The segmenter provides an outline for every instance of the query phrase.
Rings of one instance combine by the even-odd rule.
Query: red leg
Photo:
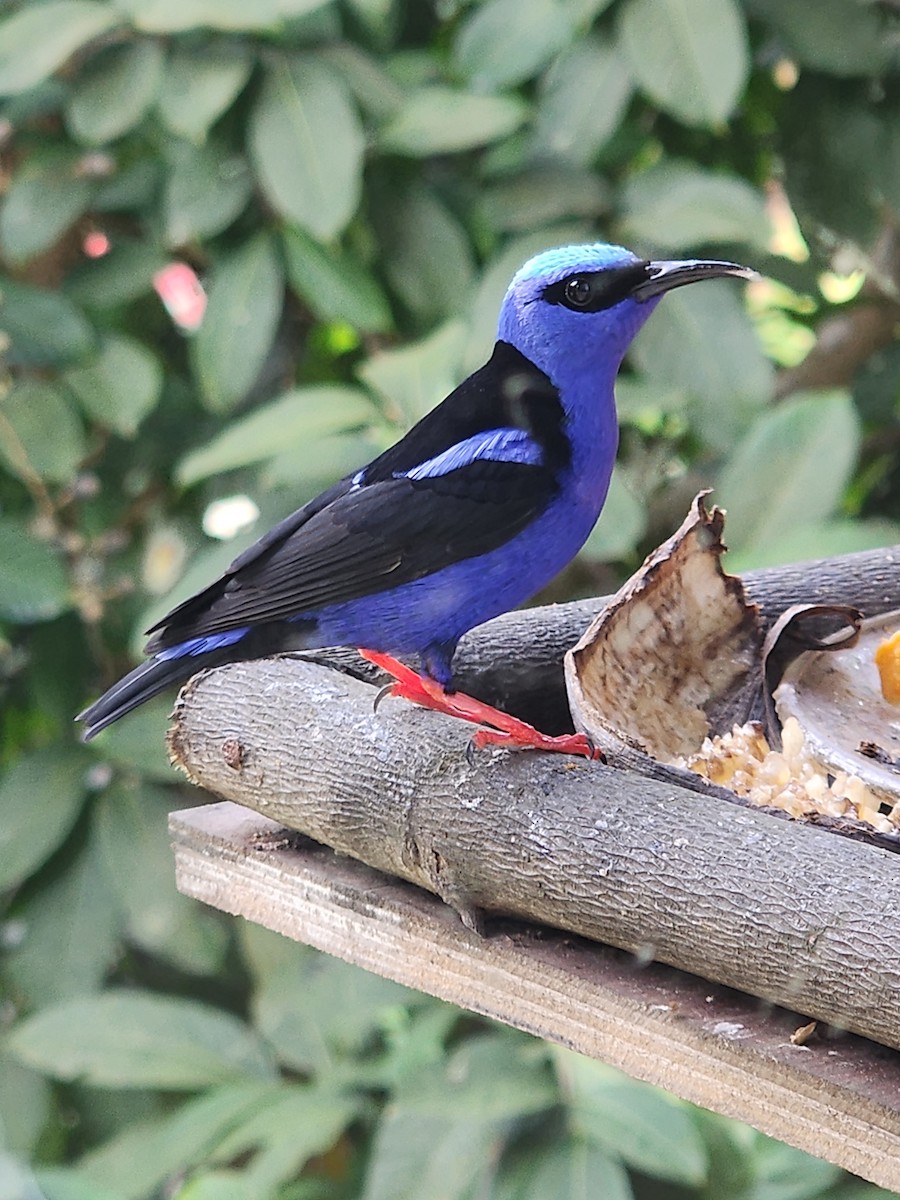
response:
[[[463,693],[449,693],[437,682],[421,675],[391,656],[378,652],[360,649],[361,656],[394,677],[395,682],[389,686],[387,694],[404,698],[428,708],[475,723],[490,726],[475,733],[472,741],[477,748],[489,745],[547,750],[602,760],[604,755],[582,734],[551,736],[543,734],[528,723]]]

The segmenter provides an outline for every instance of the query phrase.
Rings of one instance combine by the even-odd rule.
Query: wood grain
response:
[[[789,1036],[806,1018],[759,1003],[744,995],[655,963],[648,965],[630,955],[569,936],[508,921],[492,922],[483,938],[464,928],[447,908],[426,893],[310,843],[298,847],[284,844],[278,824],[229,803],[173,814],[171,821],[178,885],[184,893],[405,984],[600,1059],[713,1110],[746,1121],[769,1134],[837,1164],[887,1188],[900,1189],[900,1054],[855,1037],[816,1037],[805,1047],[791,1045]]]

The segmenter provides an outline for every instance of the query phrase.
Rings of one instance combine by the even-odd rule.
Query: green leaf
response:
[[[900,523],[880,519],[856,520],[833,518],[789,527],[767,539],[765,543],[756,543],[744,550],[728,553],[727,566],[729,572],[740,574],[747,570],[812,560],[838,557],[842,555],[900,544]]]
[[[328,434],[369,423],[373,416],[372,406],[359,390],[336,385],[318,385],[292,391],[230,424],[214,439],[186,456],[176,467],[176,477],[181,486],[190,486],[202,479],[305,447],[311,442]]]
[[[96,836],[96,827],[92,820],[87,841],[61,871],[55,871],[49,879],[42,879],[40,889],[31,893],[15,914],[22,927],[22,938],[7,956],[5,967],[10,982],[25,1005],[37,1009],[95,991],[120,952],[119,921],[109,878]]]
[[[27,1159],[38,1145],[47,1121],[51,1105],[50,1089],[45,1078],[5,1056],[0,1056],[0,1146]]]
[[[287,228],[282,232],[288,282],[297,295],[301,297],[316,316],[325,321],[344,321],[365,332],[388,332],[392,327],[392,317],[385,294],[370,271],[352,254],[337,247],[327,249],[298,228]]]
[[[71,599],[64,561],[58,549],[36,538],[24,523],[14,518],[0,518],[0,562],[7,564],[7,569],[0,572],[0,617],[15,623],[25,624],[53,619],[71,606]],[[0,444],[2,444],[2,421],[0,421]]]
[[[16,1157],[7,1153],[0,1146],[0,1194],[9,1200],[45,1200],[44,1195],[40,1193],[30,1168]]]
[[[47,748],[16,759],[0,780],[0,891],[19,885],[64,841],[80,811],[84,795],[86,758],[75,749]]]
[[[388,1011],[410,1004],[416,995],[397,984],[330,957],[292,947],[293,953],[264,975],[254,995],[253,1005],[254,1023],[285,1066],[304,1072],[332,1070],[334,1055],[346,1058],[362,1052],[383,1024]]]
[[[205,1171],[192,1177],[178,1192],[174,1200],[258,1200],[259,1193],[256,1189],[255,1181],[249,1171],[223,1170]]]
[[[41,1192],[41,1200],[123,1200],[121,1194],[97,1187],[74,1170],[67,1167],[45,1167],[36,1167],[35,1178]]]
[[[509,232],[524,232],[567,217],[581,217],[595,219],[609,207],[609,191],[603,180],[595,173],[559,164],[529,170],[503,179],[483,192],[481,210],[488,224],[494,229]]]
[[[532,77],[560,50],[569,42],[573,31],[569,13],[560,0],[489,0],[473,10],[461,27],[455,43],[456,68],[470,80],[476,92],[489,91],[517,84]]]
[[[574,1200],[632,1200],[633,1194],[627,1172],[615,1156],[582,1138],[568,1138],[549,1147],[542,1146],[521,1157],[501,1173],[493,1200],[547,1200],[551,1197]]]
[[[111,762],[126,769],[129,774],[138,774],[147,779],[172,784],[177,777],[169,760],[164,736],[170,723],[175,693],[174,689],[169,693],[146,702],[125,721],[119,722],[101,732],[91,744],[91,749],[106,762]],[[142,632],[141,647],[146,639]]]
[[[270,1078],[274,1072],[267,1055],[253,1034],[232,1015],[196,1002],[123,988],[65,1002],[30,1017],[15,1027],[7,1043],[9,1054],[55,1078],[82,1081],[95,1086],[189,1090],[245,1077]]]
[[[359,1110],[359,1100],[308,1087],[277,1085],[244,1084],[218,1088],[182,1106],[173,1116],[143,1129],[133,1127],[79,1161],[79,1172],[102,1187],[114,1187],[134,1200],[163,1189],[163,1184],[195,1168],[245,1159],[243,1175],[254,1198],[273,1195],[277,1183],[296,1174],[310,1156],[328,1151]]]
[[[721,1181],[726,1179],[734,1197],[743,1196],[747,1200],[753,1195],[756,1176],[755,1161],[756,1157],[754,1141],[762,1136],[741,1123],[695,1106],[691,1112],[692,1119],[704,1141],[709,1159],[709,1166],[706,1185],[696,1196],[696,1200],[720,1200]]]
[[[367,53],[360,47],[346,42],[321,47],[319,55],[331,65],[343,79],[364,112],[379,120],[383,120],[394,114],[403,102],[403,91],[387,72],[379,59]],[[394,0],[386,0],[390,5]]]
[[[743,15],[735,0],[629,0],[618,11],[618,40],[639,85],[655,103],[678,120],[693,126],[718,126],[730,116],[743,91],[749,70],[749,56]]]
[[[816,21],[810,21],[808,4],[803,0],[751,0],[747,7],[752,15],[764,21],[783,41],[787,54],[804,66],[835,76],[876,76],[889,67],[892,57],[896,52],[896,38],[892,38],[887,26],[886,16],[878,11],[877,5],[851,3],[846,0],[816,0]]]
[[[412,1077],[396,1095],[396,1103],[422,1116],[461,1117],[467,1120],[479,1120],[487,1125],[544,1111],[559,1103],[559,1094],[542,1050],[515,1032],[502,1032],[469,1037],[452,1052],[441,1069]]]
[[[297,963],[304,963],[315,953],[311,948],[295,942],[260,925],[242,921],[236,928],[239,952],[242,961],[253,981],[254,989],[260,986],[274,973],[291,969]]]
[[[107,255],[100,259],[87,261],[78,270],[73,272],[68,282],[68,290],[73,299],[91,309],[106,310],[128,304],[141,297],[148,296],[153,291],[153,275],[170,261],[162,248],[150,241],[130,242],[126,240],[118,240]]]
[[[622,559],[634,553],[647,528],[648,519],[646,503],[629,485],[626,472],[621,464],[617,464],[612,477],[609,490],[599,519],[580,552],[588,558],[603,561]]]
[[[212,1088],[195,1099],[187,1101],[172,1115],[148,1123],[128,1126],[105,1143],[89,1152],[78,1163],[78,1171],[96,1186],[110,1189],[130,1200],[157,1193],[167,1180],[194,1167],[207,1164],[211,1153],[230,1132],[255,1113],[262,1113],[279,1099],[283,1089],[276,1082],[241,1082]]]
[[[93,190],[90,180],[76,175],[76,164],[71,158],[54,156],[47,161],[30,163],[15,173],[0,212],[0,248],[11,263],[21,265],[53,245],[88,208]]]
[[[264,463],[259,476],[261,486],[266,489],[286,488],[291,502],[295,507],[312,499],[339,479],[353,474],[364,464],[386,449],[395,439],[381,422],[363,431],[325,435],[317,440],[278,454]]]
[[[860,442],[860,424],[849,395],[841,390],[797,395],[762,415],[735,449],[723,469],[716,490],[716,501],[727,509],[727,545],[742,552],[778,541],[789,529],[821,522],[835,513],[855,466]]]
[[[381,245],[380,260],[393,289],[415,315],[421,326],[428,327],[447,316],[459,314],[469,302],[474,268],[473,250],[468,235],[458,220],[429,188],[414,184],[405,188],[376,193],[373,217]]]
[[[58,388],[48,383],[24,380],[11,389],[0,401],[0,454],[14,475],[26,479],[33,474],[51,482],[64,483],[71,481],[87,451],[83,428],[68,397]]]
[[[141,156],[121,155],[117,167],[106,180],[97,184],[91,207],[95,213],[108,213],[133,212],[143,218],[146,211],[156,206],[162,172],[162,164],[158,156],[145,154]],[[107,161],[102,157],[96,161],[88,157],[88,163],[95,161],[102,165]],[[118,233],[113,244],[117,247],[123,239]],[[129,150],[134,154],[131,143]]]
[[[685,162],[668,161],[632,177],[625,187],[623,198],[624,213],[623,226],[628,239],[653,247],[682,252],[693,247],[715,243],[745,243],[766,251],[772,235],[763,195],[741,178],[705,171]]]
[[[372,1146],[362,1200],[466,1200],[477,1177],[499,1152],[500,1132],[494,1125],[474,1118],[458,1117],[454,1119],[391,1106],[382,1118]]]
[[[454,320],[446,323],[423,340],[397,348],[378,352],[360,366],[357,373],[366,384],[384,397],[388,416],[402,415],[402,423],[409,427],[449,394],[463,377],[461,362],[466,340],[466,326],[461,320]]]
[[[162,76],[163,50],[157,42],[143,41],[110,48],[94,58],[77,80],[66,109],[66,118],[69,131],[76,140],[89,145],[101,145],[120,137],[138,124],[156,98]]]
[[[127,938],[133,943],[195,974],[210,974],[221,968],[228,937],[226,927],[212,912],[177,892],[171,869],[171,853],[167,825],[168,812],[177,801],[174,792],[142,783],[116,785],[106,790],[96,805],[97,834],[104,863],[124,920]]]
[[[50,0],[50,2],[25,6],[0,24],[0,94],[15,94],[34,87],[65,63],[69,57],[83,45],[120,22],[121,15],[109,5],[88,0]]]
[[[590,26],[592,22],[610,6],[613,0],[563,0],[570,12],[573,22],[577,26]]]
[[[516,130],[525,120],[527,108],[518,98],[480,95],[443,87],[433,86],[418,89],[409,96],[399,111],[383,130],[380,141],[382,150],[417,157],[454,153],[472,149],[494,142]]]
[[[655,1178],[694,1187],[705,1182],[708,1164],[706,1148],[687,1106],[657,1089],[630,1079],[614,1069],[574,1053],[556,1048],[555,1055],[562,1085],[569,1098],[569,1122],[575,1131],[616,1158],[621,1158],[631,1167]]]
[[[683,388],[673,387],[663,388],[657,380],[649,380],[638,374],[620,375],[615,384],[616,406],[620,425],[629,423],[643,429],[649,424],[655,428],[662,413],[683,414],[687,406],[687,396]]]
[[[243,398],[256,380],[273,343],[283,304],[283,279],[281,267],[270,239],[265,233],[260,233],[217,267],[212,274],[208,303],[203,322],[192,343],[192,362],[205,406],[215,412],[228,412]]]
[[[445,1046],[454,1028],[459,1025],[462,1014],[458,1008],[432,998],[423,998],[425,1002],[400,1017],[396,1015],[386,1027],[386,1035],[389,1040],[389,1051],[379,1064],[382,1085],[393,1092],[404,1089],[411,1080],[435,1070],[442,1070],[446,1054]]]
[[[749,1195],[760,1200],[837,1200],[842,1195],[851,1200],[855,1191],[848,1196],[840,1184],[850,1182],[839,1167],[772,1139],[758,1135],[754,1149],[754,1179]],[[894,1200],[894,1195],[873,1187],[866,1190],[857,1200]],[[827,1189],[836,1185],[834,1193]]]
[[[245,208],[252,193],[253,183],[247,164],[241,156],[227,153],[223,147],[210,142],[198,147],[186,142],[170,146],[171,169],[167,179],[163,204],[166,244],[173,248],[214,236],[229,226]]]
[[[355,19],[360,22],[369,38],[381,49],[389,47],[396,39],[401,19],[401,15],[396,0],[348,0],[348,8]]]
[[[155,407],[160,397],[163,382],[162,369],[157,359],[141,342],[124,335],[110,334],[104,339],[97,357],[91,362],[69,371],[63,379],[76,395],[88,416],[124,437],[134,438],[141,422]]]
[[[900,193],[900,98],[890,92],[877,104],[872,103],[868,84],[836,83],[813,73],[803,73],[779,116],[779,130],[784,154],[786,183],[791,203],[803,227],[815,243],[821,243],[823,224],[830,233],[829,246],[835,235],[869,245],[884,221],[885,204],[897,209],[897,197]]]
[[[668,393],[682,387],[692,399],[687,407],[697,432],[709,446],[726,453],[747,427],[754,413],[771,395],[773,371],[763,352],[734,285],[713,280],[666,295],[634,343],[631,354],[648,378],[657,384],[662,392]]]
[[[173,133],[197,144],[204,142],[211,127],[232,104],[246,84],[254,63],[249,56],[229,48],[219,49],[205,44],[202,51],[176,46],[166,64],[158,102],[160,116]]]
[[[357,209],[361,193],[364,141],[361,124],[341,78],[317,60],[305,58],[274,64],[267,73],[250,120],[249,147],[259,181],[269,201],[281,215],[323,241],[335,236],[345,227]]]
[[[360,1100],[311,1087],[294,1086],[284,1089],[279,1098],[262,1112],[255,1113],[223,1139],[211,1157],[214,1162],[228,1163],[256,1151],[247,1169],[247,1176],[254,1183],[253,1197],[271,1195],[277,1185],[295,1177],[313,1156],[324,1154],[334,1146],[343,1131],[358,1114]]]
[[[176,33],[202,27],[229,32],[277,30],[286,20],[307,15],[324,5],[329,0],[253,0],[252,5],[243,0],[117,0],[118,7],[129,14],[135,28],[154,33]]]
[[[633,91],[632,75],[624,58],[608,40],[592,35],[577,42],[558,58],[542,78],[532,138],[532,150],[535,158],[563,159],[580,166],[590,165],[620,124]]]
[[[47,291],[4,278],[0,283],[0,329],[10,340],[8,363],[15,367],[57,367],[87,356],[94,348],[96,341],[94,330],[84,316],[66,296],[59,292]]]

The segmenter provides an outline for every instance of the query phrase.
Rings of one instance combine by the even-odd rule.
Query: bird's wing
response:
[[[484,554],[508,541],[543,511],[558,489],[556,474],[542,462],[542,448],[521,429],[490,430],[457,444],[401,474],[369,484],[345,481],[306,509],[294,514],[238,559],[219,581],[169,614],[160,624],[148,649],[155,651],[191,638],[263,621],[284,619],[402,585],[438,571],[460,560]]]
[[[280,546],[316,514],[352,488],[352,479],[347,476],[280,521],[232,561],[222,576],[205,588],[184,600],[146,630],[147,635],[155,634],[146,648],[146,652],[150,653],[179,641],[180,637],[166,636],[169,630],[179,633],[194,624],[222,594],[229,581],[255,562]]]

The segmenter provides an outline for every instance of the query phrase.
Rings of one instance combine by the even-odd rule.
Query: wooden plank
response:
[[[285,838],[278,824],[229,802],[173,813],[170,821],[179,890],[212,906],[247,919],[381,975],[601,1060],[716,1112],[748,1122],[765,1133],[831,1161],[886,1188],[900,1189],[900,1053],[852,1035],[815,1036],[808,1046],[793,1046],[788,1038],[806,1019],[661,964],[641,964],[634,956],[572,936],[511,921],[492,921],[484,939],[464,928],[454,913],[430,894],[307,841]]]

